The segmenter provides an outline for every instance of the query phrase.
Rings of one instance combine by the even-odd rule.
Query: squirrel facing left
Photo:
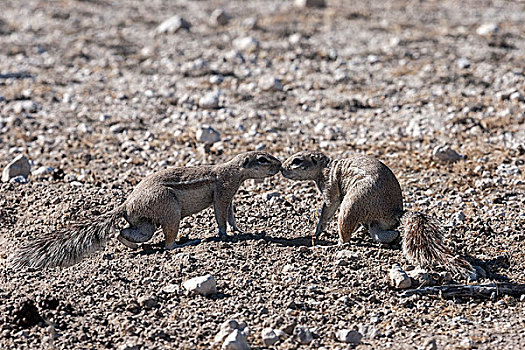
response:
[[[403,231],[402,244],[404,254],[410,262],[424,267],[434,265],[438,265],[464,276],[471,276],[474,271],[472,266],[466,261],[458,257],[442,241],[442,228],[438,221],[423,213],[404,210],[402,192],[398,181],[392,171],[383,163],[377,159],[362,155],[354,155],[346,159],[332,159],[320,152],[304,151],[290,156],[282,165],[282,173],[284,177],[294,180],[303,181],[310,180],[315,182],[324,199],[319,221],[313,237],[317,239],[339,207],[338,225],[339,243],[349,242],[352,234],[360,224],[366,227],[374,241],[386,244],[394,242],[399,236],[398,226]]]

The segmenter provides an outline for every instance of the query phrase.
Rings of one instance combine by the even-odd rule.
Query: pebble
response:
[[[326,6],[325,0],[296,0],[295,2],[295,6],[305,8],[322,8]]]
[[[302,36],[300,33],[295,33],[291,35],[290,35],[288,39],[289,43],[293,45],[300,43],[303,37]]]
[[[510,100],[514,102],[521,102],[525,101],[525,99],[523,95],[519,92],[513,92],[509,97]]]
[[[293,336],[296,341],[300,344],[304,345],[308,344],[313,340],[313,336],[310,329],[308,327],[296,326],[293,332]]]
[[[220,75],[214,75],[210,77],[209,82],[212,84],[218,85],[224,81],[224,76],[219,74]]]
[[[335,253],[334,256],[337,259],[358,259],[359,257],[360,256],[356,253],[350,250],[344,249],[346,250],[342,250]]]
[[[436,146],[433,150],[433,157],[442,162],[454,162],[459,160],[463,157],[459,154],[449,146],[447,145],[439,145],[441,146]]]
[[[122,133],[125,129],[125,127],[123,125],[119,124],[114,124],[109,128],[111,132],[115,134],[120,133]]]
[[[499,32],[499,28],[496,24],[492,23],[487,23],[478,27],[476,31],[477,34],[483,36],[487,36],[497,34],[498,30]]]
[[[457,66],[461,69],[466,69],[470,67],[471,65],[470,61],[468,59],[464,58],[460,58],[456,60],[456,62]]]
[[[416,268],[407,272],[407,275],[413,279],[417,284],[419,286],[429,286],[437,284],[435,280],[432,276],[428,271],[423,269],[419,267],[416,267]]]
[[[24,101],[18,102],[13,106],[13,112],[17,114],[19,114],[23,112],[30,113],[34,113],[38,111],[39,107],[37,104],[32,101],[28,100]]]
[[[258,49],[260,44],[259,43],[255,38],[251,37],[241,37],[233,40],[232,44],[235,49],[242,51],[252,52]]]
[[[249,30],[253,30],[257,29],[258,24],[258,20],[257,17],[250,17],[246,18],[242,21],[241,26]]]
[[[162,33],[172,34],[177,32],[181,30],[188,30],[191,28],[191,24],[182,17],[177,15],[176,15],[162,22],[156,29],[156,34],[164,34]]]
[[[228,24],[229,22],[230,17],[226,12],[224,9],[215,9],[210,16],[210,23],[215,26],[223,26]]]
[[[162,292],[169,294],[176,293],[179,291],[179,286],[175,284],[169,284],[162,288]]]
[[[270,346],[275,344],[279,339],[273,328],[264,328],[261,333],[263,344],[266,346]]]
[[[21,176],[26,179],[29,176],[31,168],[29,161],[25,155],[19,155],[14,159],[3,169],[2,176],[2,182],[7,182],[16,177]]]
[[[345,343],[348,343],[359,344],[364,336],[356,330],[344,329],[342,330],[337,331],[336,336],[337,340],[338,340]]]
[[[410,278],[407,274],[401,267],[399,264],[394,264],[390,270],[389,272],[389,276],[391,283],[395,288],[400,289],[405,289],[410,288],[412,283]]]
[[[278,79],[272,76],[264,76],[260,78],[258,82],[258,86],[261,90],[266,91],[282,91],[283,87],[281,81]]]
[[[219,332],[216,335],[214,339],[214,343],[218,344],[223,343],[224,340],[230,333],[239,328],[239,323],[235,320],[227,320],[221,324]]]
[[[247,343],[246,337],[244,333],[240,330],[236,329],[227,336],[221,348],[221,349],[228,350],[247,350],[249,349],[249,345]]]
[[[151,296],[143,296],[138,299],[138,302],[143,308],[148,310],[149,309],[155,308],[158,304],[155,297]]]
[[[238,322],[232,319],[233,320],[228,320],[221,324],[220,330],[216,335],[213,342],[215,346],[222,344],[222,349],[249,349],[246,339],[250,332],[245,322]]]
[[[196,277],[183,282],[182,286],[187,290],[192,293],[199,294],[205,296],[213,295],[217,293],[216,280],[214,276],[208,274],[208,275]]]
[[[273,345],[278,342],[278,341],[287,337],[287,334],[283,331],[279,329],[268,328],[264,328],[261,333],[263,343],[265,346],[269,346]]]
[[[464,338],[460,343],[460,348],[465,349],[472,349],[474,346],[474,342],[469,338]]]
[[[198,102],[199,106],[200,107],[204,109],[217,109],[219,106],[219,95],[220,95],[218,91],[214,91],[216,92],[211,92],[200,98]]]
[[[216,130],[210,126],[206,125],[203,126],[197,130],[195,136],[197,141],[204,144],[211,145],[221,140],[220,133]]]

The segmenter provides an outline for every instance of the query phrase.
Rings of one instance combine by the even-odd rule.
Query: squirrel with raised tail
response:
[[[446,269],[466,276],[473,273],[473,267],[466,261],[456,256],[442,241],[443,231],[438,221],[422,213],[403,210],[403,198],[400,185],[392,171],[382,162],[369,156],[355,155],[346,159],[331,159],[322,153],[305,151],[294,154],[283,163],[281,171],[284,177],[294,180],[313,180],[322,194],[324,202],[314,236],[316,240],[340,206],[338,221],[339,243],[349,242],[352,234],[360,224],[367,227],[373,240],[386,244],[394,242],[399,236],[398,227],[403,230],[402,245],[404,254],[410,262],[422,266],[439,265]]]
[[[228,223],[234,231],[242,232],[236,225],[232,200],[235,194],[243,182],[248,179],[260,179],[276,175],[280,171],[281,161],[266,152],[247,152],[238,155],[226,163],[214,165],[205,165],[189,167],[176,167],[158,171],[148,176],[141,181],[122,205],[92,220],[76,223],[65,231],[57,232],[53,235],[42,236],[30,242],[16,253],[12,263],[13,267],[28,266],[34,268],[71,265],[81,260],[83,256],[102,247],[113,236],[112,229],[122,217],[126,220],[130,226],[121,230],[117,238],[128,247],[136,248],[136,243],[147,242],[159,226],[165,235],[165,248],[170,249],[176,247],[176,241],[179,237],[179,224],[181,219],[205,209],[213,205],[215,216],[219,230],[219,237],[225,237]]]

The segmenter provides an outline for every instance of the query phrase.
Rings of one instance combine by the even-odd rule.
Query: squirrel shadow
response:
[[[212,242],[221,243],[237,243],[242,241],[259,240],[263,240],[268,243],[273,243],[281,246],[290,247],[319,247],[323,248],[334,247],[348,247],[353,246],[370,248],[380,246],[385,249],[400,250],[398,243],[387,245],[375,243],[368,239],[359,237],[354,237],[352,241],[341,245],[336,241],[323,239],[323,238],[312,240],[312,236],[307,236],[291,238],[277,237],[268,236],[265,232],[253,234],[246,233],[221,237],[214,236],[201,239],[195,239],[191,240],[186,237],[182,237],[177,244],[172,250],[177,250],[189,246]],[[133,255],[147,255],[160,253],[166,251],[163,241],[155,243],[144,243],[135,251]]]

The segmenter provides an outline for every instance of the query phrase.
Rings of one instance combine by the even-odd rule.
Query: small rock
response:
[[[285,264],[282,269],[282,272],[283,274],[293,272],[297,269],[296,268],[294,265],[290,264]]]
[[[313,336],[309,328],[307,327],[303,327],[299,326],[294,328],[293,334],[294,338],[299,344],[303,344],[304,345],[308,344],[313,340]]]
[[[525,99],[523,95],[519,92],[513,92],[509,97],[510,100],[514,102],[521,102],[525,101]]]
[[[389,275],[390,280],[392,285],[396,288],[399,289],[403,289],[410,288],[411,286],[411,280],[407,274],[405,272],[400,266],[399,264],[394,264],[390,270]]]
[[[360,256],[356,253],[350,250],[344,249],[346,250],[342,250],[335,253],[334,256],[337,259],[358,259],[359,257]]]
[[[244,333],[240,330],[236,329],[227,336],[221,348],[221,349],[226,350],[247,350],[249,349],[249,345],[247,343],[246,337]]]
[[[220,74],[216,75],[214,75],[210,77],[209,82],[212,84],[217,84],[215,85],[222,83],[224,80],[224,76]]]
[[[433,278],[434,276],[426,270],[423,269],[419,267],[416,268],[407,272],[408,276],[412,278],[419,286],[428,286],[435,285],[437,281]]]
[[[464,338],[460,343],[460,348],[465,349],[472,349],[474,346],[474,342],[469,338]]]
[[[498,30],[499,32],[499,28],[496,24],[492,23],[487,23],[478,27],[476,31],[477,34],[483,36],[487,36],[497,34]]]
[[[75,181],[77,181],[77,179],[76,175],[72,174],[66,174],[64,177],[64,182],[71,183]]]
[[[258,20],[257,17],[250,17],[246,18],[242,21],[241,26],[249,30],[253,30],[257,29],[258,24]]]
[[[190,279],[184,282],[182,286],[187,290],[193,293],[198,294],[205,296],[213,295],[217,293],[216,284],[216,280],[214,276],[210,275],[204,275],[206,276],[201,276]]]
[[[145,309],[151,309],[157,306],[158,304],[154,296],[143,296],[138,299],[139,306],[140,305]]]
[[[347,343],[359,344],[360,343],[363,336],[362,334],[355,330],[344,329],[342,330],[337,331],[336,336],[337,340]]]
[[[525,302],[525,294],[522,294],[520,297],[520,302]]]
[[[115,134],[120,133],[122,133],[125,129],[125,127],[123,125],[119,124],[115,124],[110,127],[110,131]]]
[[[257,50],[259,47],[259,43],[255,38],[251,37],[240,37],[242,38],[238,38],[234,39],[232,43],[234,48],[238,50],[250,52]]]
[[[276,343],[281,339],[283,339],[287,337],[286,333],[281,330],[277,329],[268,328],[264,328],[261,333],[262,337],[263,344],[266,346],[270,346],[275,344]]]
[[[205,125],[196,131],[196,140],[201,143],[209,145],[211,145],[221,140],[220,133],[216,130],[209,126]]]
[[[164,34],[162,33],[172,34],[177,32],[181,30],[188,30],[191,28],[191,24],[184,19],[180,16],[176,15],[162,22],[156,29],[156,34]]]
[[[217,92],[211,92],[200,98],[198,103],[200,108],[209,109],[217,109],[219,106],[219,93]]]
[[[460,58],[456,60],[456,62],[457,66],[461,69],[466,69],[470,67],[471,65],[469,60],[465,58]]]
[[[326,7],[326,4],[324,0],[296,0],[295,2],[295,6],[305,8],[322,8]]]
[[[273,328],[264,328],[261,333],[263,344],[266,346],[270,346],[275,344],[279,339]]]
[[[300,43],[300,42],[302,39],[302,35],[299,33],[295,33],[291,35],[290,35],[288,39],[289,43],[293,45]]]
[[[443,145],[441,146],[436,146],[433,151],[433,157],[437,159],[442,162],[453,162],[457,161],[463,157],[459,154],[449,146],[447,145]]]
[[[30,113],[34,113],[38,111],[39,107],[37,104],[32,101],[28,100],[24,101],[23,101],[16,103],[13,107],[13,109],[14,113],[19,114],[23,112]]]
[[[221,324],[219,332],[216,335],[214,339],[214,343],[217,344],[221,344],[229,334],[230,334],[235,330],[239,328],[239,323],[235,320],[228,320]]]
[[[228,24],[230,18],[228,14],[222,9],[217,9],[212,12],[212,13],[210,17],[210,23],[215,26],[223,26]]]
[[[276,78],[272,76],[264,76],[259,79],[258,86],[261,90],[266,91],[282,91],[283,87],[279,79]]]
[[[176,293],[179,291],[179,286],[175,284],[169,284],[162,288],[162,292],[169,294]]]
[[[2,174],[2,182],[7,182],[14,177],[21,176],[25,178],[29,176],[31,168],[29,161],[25,155],[19,155],[4,168]]]

